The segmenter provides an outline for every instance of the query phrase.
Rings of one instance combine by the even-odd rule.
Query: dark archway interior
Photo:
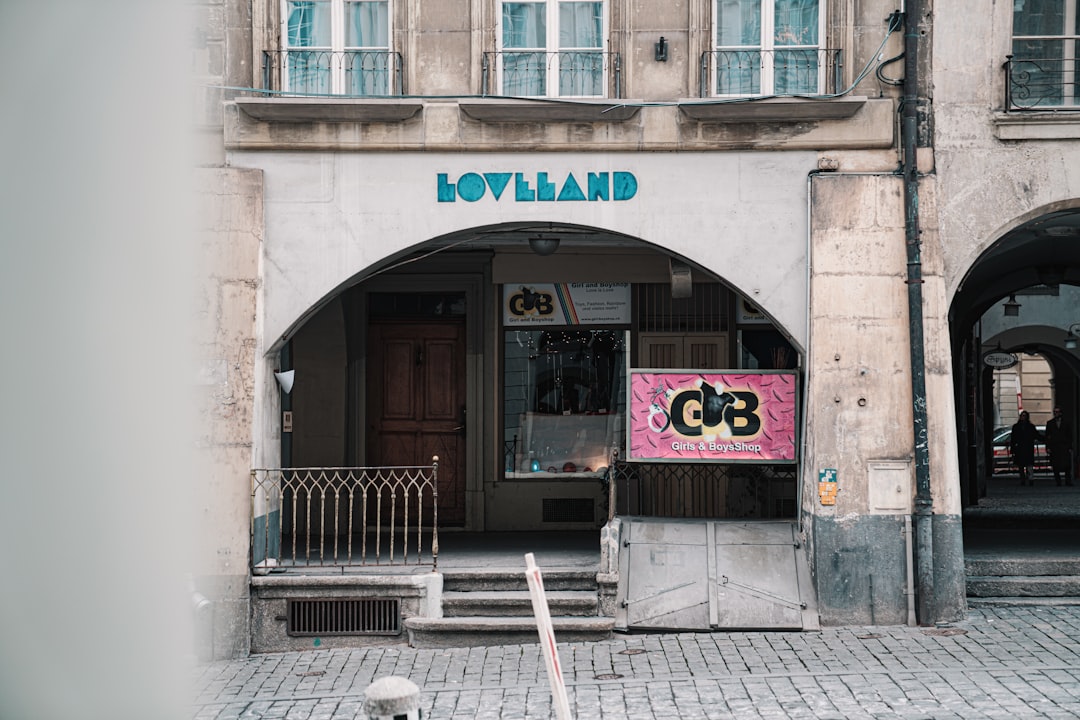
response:
[[[986,341],[979,321],[989,309],[1004,303],[1012,294],[1026,292],[1059,292],[1062,287],[1080,286],[1080,207],[1049,212],[1020,225],[1007,233],[980,257],[961,284],[951,305],[950,322],[956,392],[957,424],[963,502],[965,506],[975,505],[985,496],[993,423],[987,407],[991,397],[990,377],[981,361]],[[1075,353],[1065,350],[1061,342],[1065,335],[1064,329],[1053,332],[1016,333],[1017,343],[1001,347],[1004,351],[1044,355],[1052,365],[1057,384],[1057,396],[1075,414],[1080,408],[1077,395],[1080,361]],[[1061,323],[1061,318],[1038,317],[1026,312],[1023,325],[1046,328]],[[1071,322],[1080,321],[1079,307]]]
[[[950,318],[954,343],[965,335],[989,307],[1006,299],[1011,294],[1029,287],[1068,284],[1080,286],[1080,208],[1049,213],[1019,226],[1006,234],[979,258],[962,283],[953,301]]]
[[[1018,473],[994,471],[992,454],[994,373],[982,360],[989,347],[1018,355],[1042,355],[1051,366],[1054,400],[1073,420],[1073,433],[1080,418],[1080,355],[1063,345],[1070,324],[1080,322],[1080,307],[1067,307],[1080,286],[1080,208],[1053,211],[1026,222],[1004,235],[976,262],[956,293],[950,311],[959,457],[969,602],[1010,593],[1007,582],[999,586],[984,578],[1009,575],[1005,568],[1021,568],[1029,586],[1011,592],[1016,595],[1047,596],[1055,594],[1042,588],[1041,571],[1032,570],[1042,561],[1057,569],[1080,565],[1080,542],[1074,530],[1080,519],[1080,484],[1057,487],[1051,473],[1036,473],[1035,486],[1021,487]],[[1026,310],[1005,330],[986,322],[1015,294]],[[1074,453],[1069,472],[1076,474],[1078,464]],[[1055,296],[1063,298],[1061,302],[1045,302]]]

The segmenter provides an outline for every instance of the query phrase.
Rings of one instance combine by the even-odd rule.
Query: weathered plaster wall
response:
[[[1004,114],[1005,72],[1002,67],[1011,48],[1012,3],[993,3],[989,13],[981,2],[936,3],[934,18],[934,54],[933,93],[935,108],[937,174],[940,182],[939,211],[947,287],[951,296],[979,256],[1008,230],[1043,213],[1080,204],[1080,118],[1074,113]],[[1006,135],[1045,135],[1047,126],[1058,139],[1003,140]]]
[[[197,449],[200,470],[193,480],[197,494],[194,566],[195,588],[213,602],[214,658],[245,656],[249,645],[248,562],[250,499],[250,477],[255,399],[256,301],[259,284],[259,255],[263,231],[261,170],[201,169],[197,174],[196,197],[201,207],[199,241],[204,271],[200,293],[198,355],[202,367]]]
[[[902,517],[912,512],[915,489],[911,371],[908,337],[907,265],[902,177],[892,174],[824,175],[814,177],[810,292],[811,344],[808,367],[807,442],[804,470],[804,508],[811,513],[814,566],[822,623],[903,622],[907,617],[905,542]],[[942,528],[935,543],[938,604],[952,615],[963,606],[963,567],[959,544],[959,508],[947,315],[934,213],[935,184],[927,179],[920,186],[920,201],[929,220],[922,233],[926,396],[931,484],[937,526]],[[818,472],[834,468],[839,488],[835,506],[821,504],[818,494]]]
[[[802,345],[805,331],[806,176],[817,162],[815,153],[625,154],[580,155],[520,154],[375,154],[277,152],[231,154],[232,163],[265,168],[267,238],[264,259],[266,347],[271,349],[301,317],[356,274],[412,246],[445,235],[508,222],[556,221],[615,231],[665,247],[715,271],[767,311]],[[583,179],[593,172],[632,172],[637,180],[637,192],[630,200],[595,202],[515,202],[512,187],[497,201],[489,191],[477,201],[438,202],[437,173],[445,173],[451,183],[465,173],[522,172],[535,187],[538,171],[561,183],[571,172]]]

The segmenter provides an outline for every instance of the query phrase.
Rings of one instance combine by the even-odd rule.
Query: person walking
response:
[[[1045,429],[1046,445],[1055,481],[1059,487],[1063,481],[1070,486],[1074,485],[1071,461],[1072,441],[1072,429],[1070,425],[1064,418],[1060,407],[1055,407],[1053,411],[1053,417],[1047,424]]]
[[[1028,411],[1021,411],[1017,422],[1011,428],[1010,445],[1013,462],[1018,468],[1020,475],[1021,485],[1034,485],[1034,448],[1036,440],[1041,436],[1038,430],[1030,421],[1030,417]]]

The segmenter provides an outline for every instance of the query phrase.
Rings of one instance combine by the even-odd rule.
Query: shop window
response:
[[[506,441],[505,470],[507,477],[600,477],[610,461],[612,450],[622,447],[624,436],[626,358],[628,333],[624,330],[562,328],[558,329],[517,329],[504,331],[504,437]]]
[[[715,44],[711,56],[713,94],[720,96],[753,96],[819,94],[829,91],[838,56],[836,51],[823,49],[823,0],[717,0],[715,7]]]

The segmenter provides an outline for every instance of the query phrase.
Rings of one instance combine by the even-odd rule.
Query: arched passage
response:
[[[1004,430],[1015,422],[1020,408],[1030,413],[1033,424],[1042,426],[1050,419],[1053,406],[1060,406],[1072,421],[1070,435],[1076,448],[1076,419],[1080,406],[1080,358],[1069,334],[1080,320],[1080,202],[1074,200],[1031,214],[1002,235],[974,262],[955,294],[949,313],[956,389],[957,427],[964,517],[966,552],[973,552],[988,531],[993,531],[999,542],[1008,541],[1020,546],[1019,535],[1000,532],[1003,528],[1022,529],[1025,522],[1047,524],[1037,508],[1080,503],[1080,498],[1072,495],[1074,488],[1056,487],[1051,474],[1036,470],[1037,492],[1019,493],[1017,470],[1002,458]],[[1071,474],[1076,472],[1075,457],[1069,462]],[[995,436],[999,442],[995,457]]]
[[[597,228],[551,223],[512,223],[474,228],[429,240],[356,274],[313,307],[296,312],[297,321],[280,343],[281,367],[295,371],[295,387],[287,399],[293,427],[283,438],[282,454],[297,468],[412,464],[439,455],[440,524],[474,530],[550,530],[595,529],[608,520],[611,500],[604,473],[613,449],[625,451],[628,368],[787,371],[797,377],[802,352],[790,332],[771,321],[769,308],[750,303],[721,268],[707,268],[636,238]],[[725,474],[721,484],[710,478],[663,480],[649,492],[664,496],[669,515],[692,517],[794,517],[798,503],[794,462],[782,474],[758,470]]]

